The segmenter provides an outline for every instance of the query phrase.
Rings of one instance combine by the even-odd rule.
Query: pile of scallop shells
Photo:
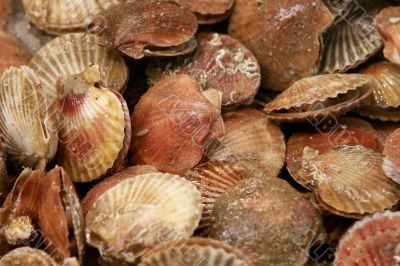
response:
[[[400,10],[399,1],[349,0],[72,0],[55,1],[35,0],[0,0],[0,265],[72,265],[208,266],[333,265],[337,266],[382,265],[400,265]]]

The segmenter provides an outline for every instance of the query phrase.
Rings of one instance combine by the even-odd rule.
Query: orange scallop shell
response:
[[[395,6],[391,6],[384,9],[376,16],[375,21],[376,26],[379,32],[383,38],[385,47],[384,48],[384,54],[385,58],[392,62],[396,64],[400,64],[400,40],[398,36],[398,33],[400,29],[400,8]]]
[[[12,66],[16,67],[28,64],[28,63],[32,56],[15,38],[8,34],[1,31],[0,32],[0,75],[8,68]]]

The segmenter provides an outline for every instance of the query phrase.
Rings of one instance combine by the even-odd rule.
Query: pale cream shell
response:
[[[45,266],[59,266],[59,264],[54,261],[48,254],[41,250],[28,247],[21,247],[11,251],[1,258],[0,263],[1,266],[20,265]]]

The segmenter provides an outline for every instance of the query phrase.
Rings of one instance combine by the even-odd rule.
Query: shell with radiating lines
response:
[[[4,266],[9,265],[25,265],[46,266],[56,266],[60,265],[45,252],[39,249],[28,247],[20,247],[9,252],[0,259],[0,265]]]

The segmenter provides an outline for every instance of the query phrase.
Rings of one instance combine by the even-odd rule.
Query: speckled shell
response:
[[[380,136],[377,131],[373,128],[371,124],[363,120],[356,118],[348,118],[346,117],[333,120],[319,125],[315,129],[314,127],[302,128],[292,134],[287,143],[287,156],[286,158],[287,168],[290,174],[295,180],[297,182],[306,188],[311,188],[310,184],[307,183],[308,179],[307,177],[303,177],[304,172],[300,171],[302,167],[304,149],[307,147],[319,151],[320,153],[324,153],[333,149],[341,145],[346,145],[353,146],[360,145],[364,147],[372,149],[378,152],[382,151],[382,144]]]
[[[334,266],[345,266],[368,265],[397,265],[399,253],[400,233],[399,227],[400,219],[400,213],[387,211],[383,212],[377,213],[372,216],[366,217],[362,220],[355,223],[346,233],[339,243],[335,257]]]
[[[225,243],[207,238],[192,238],[185,240],[181,240],[164,243],[151,249],[142,259],[139,266],[167,266],[184,264],[185,265],[193,265],[204,266],[208,265],[219,266],[252,266],[254,265],[249,258],[248,258],[239,250]]]
[[[193,55],[179,57],[174,61],[163,59],[155,59],[148,65],[147,70],[148,80],[151,85],[163,78],[167,76],[179,74],[187,74],[193,76],[201,83],[203,90],[216,89],[222,92],[223,96],[222,103],[222,107],[244,105],[248,105],[252,103],[259,87],[261,78],[259,66],[257,60],[254,56],[246,47],[236,40],[226,35],[215,33],[199,33],[197,36],[198,45]]]
[[[52,160],[55,155],[57,148],[57,128],[55,116],[50,116],[45,94],[36,73],[30,68],[24,66],[20,68],[12,67],[5,71],[0,79],[0,129],[4,143],[8,153],[17,161],[28,167],[44,168],[47,163]]]
[[[37,52],[29,63],[29,65],[37,74],[44,87],[49,103],[53,103],[57,97],[56,82],[59,77],[81,73],[89,67],[95,65],[99,65],[101,76],[101,86],[115,89],[119,91],[124,90],[128,77],[128,69],[122,57],[115,52],[97,45],[98,39],[94,35],[81,33],[71,33],[56,38],[48,43]]]
[[[225,133],[208,144],[207,156],[207,160],[216,163],[223,163],[245,169],[249,176],[263,178],[269,177],[273,178],[277,177],[284,164],[286,147],[284,137],[278,125],[268,119],[266,115],[254,109],[239,109],[241,110],[225,113],[223,117],[225,128]]]
[[[384,9],[376,16],[375,21],[376,26],[380,34],[384,40],[384,54],[385,58],[394,63],[400,64],[400,41],[398,37],[398,33],[400,29],[400,19],[399,21],[400,13],[400,7],[389,7]]]
[[[98,248],[102,256],[117,258],[129,262],[133,262],[145,252],[150,247],[163,241],[187,238],[192,235],[201,218],[202,206],[201,195],[194,185],[180,176],[160,173],[149,173],[135,177],[123,180],[103,193],[91,207],[86,216],[86,231],[88,243]]]
[[[319,119],[329,117],[336,116],[348,111],[357,106],[361,102],[371,95],[374,85],[373,80],[369,75],[353,74],[326,74],[302,79],[296,82],[290,87],[279,95],[271,102],[266,105],[264,110],[272,120],[288,122],[293,122],[308,121],[312,123]]]
[[[225,19],[229,16],[231,9],[235,1],[233,0],[174,0],[179,4],[187,8],[194,13],[195,13],[199,24],[211,24],[219,22]]]
[[[98,34],[100,38],[99,43],[110,48],[116,48],[125,54],[133,58],[138,59],[144,56],[173,56],[192,52],[196,48],[196,43],[191,40],[197,29],[197,20],[194,14],[188,10],[181,7],[172,0],[155,0],[139,1],[130,1],[121,4],[101,13],[92,23],[95,27],[100,28]]]
[[[387,176],[389,177],[396,182],[400,184],[400,129],[398,129],[389,135],[385,142],[383,153],[385,157],[383,163],[382,167]]]
[[[230,35],[243,43],[254,53],[260,64],[262,76],[262,83],[264,88],[278,91],[282,91],[288,87],[297,80],[314,74],[319,63],[320,59],[320,53],[322,49],[322,34],[331,24],[333,20],[332,15],[322,1],[318,0],[286,0],[282,1],[268,0],[236,0],[231,16],[228,30]]]
[[[17,67],[19,66],[28,64],[29,60],[31,59],[31,55],[15,38],[8,34],[1,31],[0,32],[0,75],[9,67],[13,66]]]
[[[92,18],[102,11],[126,1],[127,0],[84,0],[86,1],[78,0],[59,1],[39,0],[23,0],[25,12],[28,17],[35,25],[38,28],[52,34],[60,34],[75,31],[83,31],[91,21]]]
[[[309,249],[316,239],[320,237],[322,230],[322,218],[319,209],[309,200],[307,195],[299,192],[289,185],[286,181],[276,178],[252,178],[241,181],[217,199],[212,212],[213,223],[209,229],[209,237],[220,240],[239,248],[247,255],[253,259],[256,265],[303,265],[307,262]]]
[[[0,259],[0,265],[3,266],[25,265],[40,266],[59,266],[59,264],[51,258],[48,254],[41,250],[28,247],[21,247],[11,251],[5,255]]]
[[[353,218],[359,218],[367,214],[371,214],[383,210],[392,208],[400,201],[400,186],[387,177],[382,169],[383,155],[372,150],[359,146],[342,146],[338,148],[318,155],[318,151],[309,148],[304,151],[303,160],[303,166],[301,171],[305,171],[303,176],[308,178],[307,182],[312,186],[312,189],[320,205],[332,213],[342,216]]]

